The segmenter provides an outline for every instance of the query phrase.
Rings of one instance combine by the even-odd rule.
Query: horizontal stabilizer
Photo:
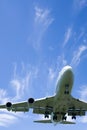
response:
[[[38,120],[33,122],[37,123],[52,123],[52,121],[50,120]],[[77,124],[75,122],[65,121],[60,121],[62,122],[58,122],[58,124]],[[57,122],[56,121],[56,123],[57,123]]]
[[[77,124],[75,122],[65,121],[61,121],[60,124]]]
[[[52,123],[52,121],[50,120],[38,120],[33,122],[37,123]]]

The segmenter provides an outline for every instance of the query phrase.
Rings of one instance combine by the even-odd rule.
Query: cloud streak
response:
[[[78,91],[80,95],[80,100],[83,100],[81,101],[87,102],[87,85],[83,85],[79,88],[82,88]],[[86,115],[80,119],[79,118],[79,122],[83,123],[87,123],[87,115]]]
[[[87,85],[83,85],[82,87],[81,85],[81,90],[79,91],[81,100],[85,101],[86,103],[87,101]]]
[[[16,96],[13,98],[16,100],[22,99],[21,98],[24,94],[28,87],[30,78],[30,74],[28,74],[24,77],[22,77],[18,79],[17,77],[14,77],[14,79],[12,79],[10,83],[11,83],[12,87],[14,88],[16,92]],[[21,96],[20,94],[21,92]]]
[[[35,50],[41,49],[40,48],[42,44],[42,42],[43,36],[44,36],[46,31],[50,25],[51,25],[54,20],[51,16],[51,13],[49,9],[44,9],[37,6],[35,6],[34,11],[34,18],[33,27],[32,31],[33,29],[31,36],[29,37],[29,41]]]
[[[16,122],[18,118],[16,117],[18,116],[14,116],[14,113],[13,115],[11,111],[10,113],[6,110],[0,110],[0,126],[7,127],[12,124]],[[0,104],[6,104],[6,102],[11,100],[11,98],[7,96],[7,91],[3,89],[0,89]]]
[[[77,66],[80,62],[82,57],[83,51],[84,53],[87,49],[87,46],[83,45],[82,45],[78,48],[79,49],[75,51],[72,59],[71,64],[73,66]]]
[[[12,124],[17,121],[18,118],[15,116],[11,114],[5,113],[4,111],[4,114],[0,114],[0,126],[8,127],[8,125]]]
[[[52,18],[51,18],[50,14],[50,10],[46,9],[43,9],[36,6],[35,9],[35,24],[42,24],[45,28],[43,29],[45,29],[52,23],[54,19]]]
[[[74,7],[76,11],[80,11],[84,8],[87,7],[87,0],[74,0]]]
[[[30,84],[30,80],[32,80],[32,78],[35,78],[37,74],[37,73],[36,69],[35,69],[31,67],[31,71],[29,68],[30,67],[25,67],[23,63],[22,66],[20,74],[18,70],[17,72],[18,67],[17,69],[17,64],[15,64],[14,69],[13,77],[10,82],[12,94],[15,93],[15,96],[11,95],[11,96],[8,95],[8,91],[3,89],[0,89],[0,104],[6,104],[6,102],[10,101],[14,102],[18,102],[21,99],[26,95],[28,90],[29,90]],[[19,117],[21,117],[21,114],[23,119],[25,117],[27,116],[22,115],[24,114],[18,113],[9,112],[6,110],[0,110],[0,126],[2,126],[6,127],[18,121]]]
[[[65,33],[65,38],[64,39],[63,46],[65,46],[68,42],[71,36],[72,32],[72,28],[70,26]]]

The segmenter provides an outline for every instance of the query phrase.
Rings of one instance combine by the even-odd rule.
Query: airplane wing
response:
[[[11,110],[15,112],[25,112],[29,111],[28,104],[28,102],[24,102],[14,103],[12,104],[11,102],[7,102],[9,103],[6,103],[6,105],[0,105],[0,109],[7,109],[9,112]]]
[[[68,105],[69,107],[67,112],[69,116],[73,116],[71,115],[78,116],[85,116],[87,109],[87,103],[79,100],[80,99],[73,98],[73,96],[69,104]]]
[[[87,103],[78,99],[74,98],[72,98],[71,104],[73,104],[71,105],[75,107],[75,109],[81,109],[87,111]]]
[[[38,99],[34,102],[33,107],[33,113],[40,114],[45,114],[46,110],[50,115],[53,110],[54,100],[54,96],[50,97],[41,99]]]
[[[33,101],[33,99],[31,99],[30,101],[30,99],[27,101],[23,102],[15,103],[12,104],[11,102],[7,102],[6,105],[0,105],[0,109],[7,109],[8,111],[12,110],[10,111],[19,112],[25,112],[29,111],[29,108],[32,108],[33,109],[33,113],[42,114],[44,114],[46,109],[47,111],[48,109],[49,115],[51,113],[53,105],[54,97],[55,96],[46,98],[40,99],[38,99],[34,101]],[[31,103],[31,100],[32,100],[33,102]]]

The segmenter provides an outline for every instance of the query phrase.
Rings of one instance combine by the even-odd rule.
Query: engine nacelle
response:
[[[12,107],[12,103],[11,102],[7,102],[6,105],[7,110],[10,111]]]
[[[30,104],[34,103],[34,99],[33,98],[29,98],[28,101],[29,105]]]

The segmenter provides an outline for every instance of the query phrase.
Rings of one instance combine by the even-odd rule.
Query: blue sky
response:
[[[71,65],[73,67],[73,71],[75,76],[74,87],[73,85],[72,95],[80,99],[87,101],[87,0],[65,0],[67,1],[59,0],[16,0],[0,0],[0,104],[6,103],[8,101],[16,102],[26,100],[30,97],[36,98],[40,98],[54,94],[56,87],[56,83],[59,72],[63,66],[67,65]],[[6,111],[0,111],[0,129],[4,130],[7,129],[7,130],[12,129],[12,130],[19,129],[23,130],[34,129],[40,129],[44,130],[48,128],[51,130],[55,129],[55,130],[59,129],[64,130],[75,129],[83,130],[81,129],[87,130],[87,116],[83,117],[77,118],[77,125],[57,125],[57,126],[46,124],[47,125],[41,124],[34,124],[32,120],[40,119],[41,116],[32,114],[32,109],[27,113],[10,113]]]

